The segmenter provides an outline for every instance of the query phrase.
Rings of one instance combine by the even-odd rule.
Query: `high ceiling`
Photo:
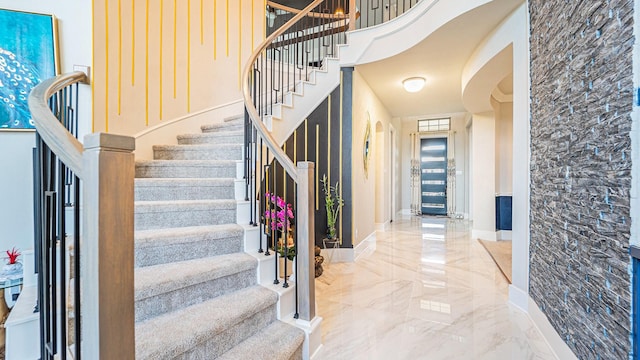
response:
[[[461,77],[464,66],[475,49],[484,38],[523,1],[519,0],[493,0],[487,4],[462,15],[442,27],[416,46],[401,54],[381,61],[357,66],[358,70],[389,111],[393,117],[407,117],[459,112],[465,111],[462,101]],[[415,76],[421,76],[427,79],[425,88],[417,93],[407,93],[402,87],[402,80]],[[311,0],[275,0],[277,2],[290,7],[304,8]],[[508,95],[512,92],[511,77],[507,77],[498,86],[502,93]],[[388,2],[397,0],[384,0]]]
[[[368,64],[356,66],[358,70],[389,111],[393,117],[405,117],[458,112],[465,111],[462,103],[461,86],[461,75],[465,64],[482,39],[522,2],[521,0],[494,0],[488,4],[462,15],[445,25],[419,44],[403,53],[388,59]],[[421,76],[427,79],[425,88],[417,93],[408,93],[402,89],[402,80],[413,76]],[[499,85],[503,93],[511,92],[508,79]]]

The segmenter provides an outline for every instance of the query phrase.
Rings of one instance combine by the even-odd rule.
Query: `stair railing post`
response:
[[[83,166],[84,173],[83,186],[83,224],[80,260],[81,264],[82,332],[83,336],[81,348],[82,357],[86,359],[135,359],[134,306],[134,158],[135,139],[130,137],[100,133],[87,135],[84,139]]]
[[[299,320],[310,321],[315,318],[315,256],[314,249],[315,245],[314,210],[314,162],[298,162],[297,167],[298,183],[297,194],[297,232],[299,248],[297,251],[297,256],[300,262],[298,268],[299,274],[296,274],[297,284],[299,291]]]

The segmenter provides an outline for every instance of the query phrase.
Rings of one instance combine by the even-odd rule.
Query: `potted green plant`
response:
[[[340,185],[338,181],[332,187],[325,173],[321,181],[323,185],[323,190],[325,197],[325,206],[327,217],[327,238],[332,240],[337,238],[336,223],[341,209],[344,205],[344,201],[340,194]]]

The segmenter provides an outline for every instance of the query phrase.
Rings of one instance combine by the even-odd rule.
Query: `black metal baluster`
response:
[[[258,169],[261,171],[260,176],[260,188],[259,192],[260,206],[260,211],[257,217],[260,219],[259,240],[259,248],[258,253],[263,253],[264,251],[263,247],[264,231],[264,227],[265,221],[264,217],[265,197],[264,195],[265,191],[265,179],[264,175],[265,173],[265,169],[263,166],[263,141],[260,136],[260,148],[259,165]]]
[[[249,152],[249,137],[248,130],[250,121],[248,113],[245,107],[244,112],[244,145],[243,149],[244,153],[243,152],[244,160],[244,173],[243,177],[245,181],[245,201],[249,201],[249,163],[250,159]]]
[[[257,141],[258,137],[257,130],[252,124],[253,151],[254,150],[253,162],[252,177],[252,198],[251,200],[253,205],[252,214],[252,220],[251,224],[254,226],[258,226],[257,213],[257,202],[258,200],[257,193],[259,186],[257,183],[257,166],[258,162],[257,155],[258,157]]]
[[[269,154],[269,147],[266,150],[266,157],[264,169],[264,178],[265,188],[262,192],[265,196],[263,197],[264,203],[263,213],[266,218],[266,211],[269,210],[270,212],[270,198],[266,198],[266,193],[270,193],[271,189],[270,187],[271,183],[269,180],[270,165]],[[271,254],[270,251],[270,223],[265,218],[264,225],[264,229],[263,233],[266,234],[266,245],[265,256],[269,256]]]
[[[80,224],[81,220],[80,215],[80,190],[79,179],[76,175],[75,179],[74,190],[74,200],[75,204],[74,211],[74,233],[76,234],[74,240],[74,316],[74,330],[75,352],[75,359],[80,360],[81,358],[80,344],[82,339],[81,334],[81,321],[80,282],[80,259],[81,255],[80,240]]]
[[[66,218],[64,201],[61,200],[65,198],[65,189],[66,185],[63,178],[66,173],[66,166],[60,161],[58,161],[58,175],[59,173],[58,190],[59,194],[58,199],[58,239],[59,245],[53,244],[59,257],[58,266],[54,268],[57,273],[54,282],[59,281],[59,289],[57,295],[54,291],[53,297],[58,296],[59,307],[62,309],[60,319],[58,324],[61,341],[61,347],[59,353],[63,360],[67,359],[67,323],[65,314],[67,313],[67,290],[66,285],[67,281],[66,276],[66,254],[67,248],[66,235]],[[58,309],[56,305],[54,312]]]
[[[70,182],[68,189],[69,194],[73,193],[73,231],[74,235],[73,248],[74,261],[73,265],[74,292],[73,296],[74,302],[73,306],[74,312],[74,318],[73,337],[75,352],[74,350],[75,360],[81,359],[80,345],[81,341],[80,302],[80,236],[80,191],[79,178],[69,170]],[[69,118],[71,122],[68,130],[77,138],[78,136],[79,84],[76,84],[70,87],[69,108]]]
[[[296,256],[294,260],[294,267],[295,271],[294,272],[296,277],[295,280],[297,284],[299,271],[298,262],[298,257],[297,255],[299,247],[298,246],[298,234],[299,234],[297,226],[293,230],[294,242],[294,247],[296,251]],[[298,288],[296,285],[295,298],[295,311],[294,318],[297,319],[299,318],[299,299]],[[293,208],[294,210],[294,218],[297,218],[298,213],[297,212],[298,207],[297,200],[297,186],[294,186]],[[295,148],[294,151],[298,151]],[[308,265],[312,267],[312,264]]]
[[[279,261],[279,257],[277,233],[277,223],[275,215],[277,211],[276,204],[275,204],[277,197],[277,166],[277,162],[274,158],[271,168],[270,183],[272,183],[272,189],[269,203],[270,205],[270,216],[271,244],[267,244],[274,247],[276,256],[275,257],[275,275],[274,284],[279,284],[278,274]]]

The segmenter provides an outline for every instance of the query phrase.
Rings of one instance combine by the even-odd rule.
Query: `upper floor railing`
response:
[[[135,357],[134,338],[133,228],[134,138],[99,133],[87,135],[83,144],[77,139],[78,131],[79,83],[86,81],[85,73],[75,72],[46,80],[34,88],[29,97],[29,108],[36,127],[36,147],[34,159],[34,203],[35,209],[36,259],[38,275],[38,308],[40,315],[40,359],[81,359],[131,359]]]
[[[312,14],[310,16],[326,15],[331,13],[335,16],[343,16],[349,19],[348,24],[350,30],[362,29],[382,24],[403,14],[415,6],[421,0],[398,0],[394,1],[370,0],[338,0],[332,1],[324,1],[324,5],[319,9],[320,13]],[[267,1],[267,33],[269,34],[278,29],[283,25],[301,10],[278,3],[278,1]]]

